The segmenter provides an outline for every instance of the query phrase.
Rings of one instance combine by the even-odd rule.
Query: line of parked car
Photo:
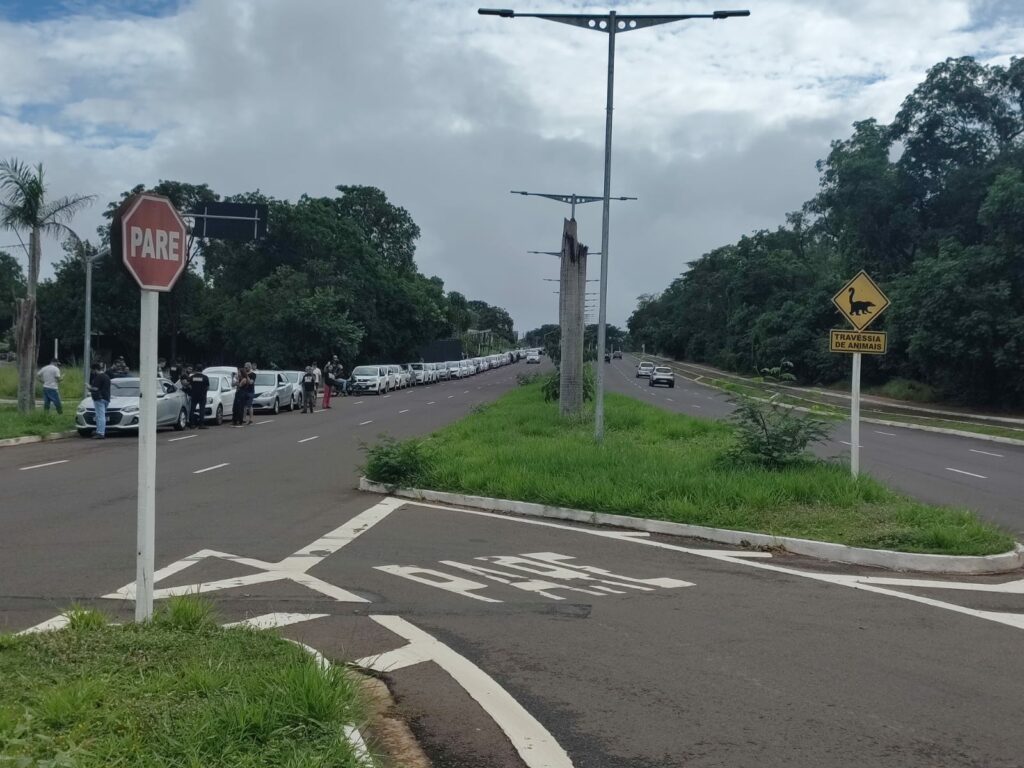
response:
[[[349,385],[350,391],[355,394],[368,394],[382,395],[408,387],[464,378],[518,361],[526,355],[525,350],[515,350],[507,352],[447,362],[411,363],[400,365],[361,365],[353,369]]]
[[[460,379],[520,360],[525,356],[525,349],[457,361],[356,366],[346,385],[351,394],[386,394],[392,391],[452,379]],[[303,371],[257,371],[254,390],[253,410],[278,414],[283,410],[292,411],[301,409],[302,397],[300,382]],[[108,433],[137,431],[139,424],[140,379],[136,376],[111,379],[111,398],[106,412]],[[236,389],[237,368],[212,366],[203,370],[210,383],[203,415],[206,422],[219,425],[232,410]],[[157,426],[185,430],[189,420],[187,396],[175,383],[164,377],[158,377]],[[76,428],[81,436],[90,436],[95,428],[95,409],[91,398],[84,398],[76,409]]]

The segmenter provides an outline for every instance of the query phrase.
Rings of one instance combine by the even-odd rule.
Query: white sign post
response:
[[[148,621],[153,615],[153,584],[155,552],[156,429],[158,400],[162,395],[157,378],[159,292],[170,291],[186,267],[187,227],[169,199],[158,195],[142,194],[131,198],[122,205],[114,219],[111,235],[120,241],[123,262],[141,287],[139,367],[140,389],[136,577],[136,595],[135,616],[137,622]]]
[[[138,477],[137,553],[135,618],[137,622],[150,620],[153,610],[153,584],[155,549],[155,517],[157,386],[156,370],[157,364],[159,294],[152,290],[141,290],[140,337],[140,395]]]
[[[860,392],[861,370],[861,352],[853,353],[852,370],[851,415],[851,474],[855,479],[859,473],[860,431]]]

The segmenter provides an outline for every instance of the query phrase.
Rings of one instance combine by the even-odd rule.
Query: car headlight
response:
[[[129,405],[121,408],[122,413],[136,413],[139,411],[139,407],[136,405]]]
[[[212,396],[208,396],[206,400],[206,404],[208,405],[212,405],[213,404],[213,400]]]

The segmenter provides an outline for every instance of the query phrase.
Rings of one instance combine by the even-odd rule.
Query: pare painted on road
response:
[[[409,565],[392,565],[374,566],[377,570],[483,602],[500,603],[505,601],[495,596],[514,589],[552,600],[562,600],[577,594],[598,597],[638,594],[694,586],[691,582],[668,577],[638,578],[614,573],[603,568],[571,562],[575,557],[551,552],[476,557],[472,563],[447,560],[438,561],[446,570]],[[487,589],[489,594],[480,594]]]

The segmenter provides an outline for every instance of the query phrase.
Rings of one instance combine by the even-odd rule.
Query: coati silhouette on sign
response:
[[[867,314],[871,314],[871,310],[875,307],[875,303],[868,301],[858,301],[854,300],[855,289],[851,287],[848,292],[849,293],[850,313],[855,316]]]

